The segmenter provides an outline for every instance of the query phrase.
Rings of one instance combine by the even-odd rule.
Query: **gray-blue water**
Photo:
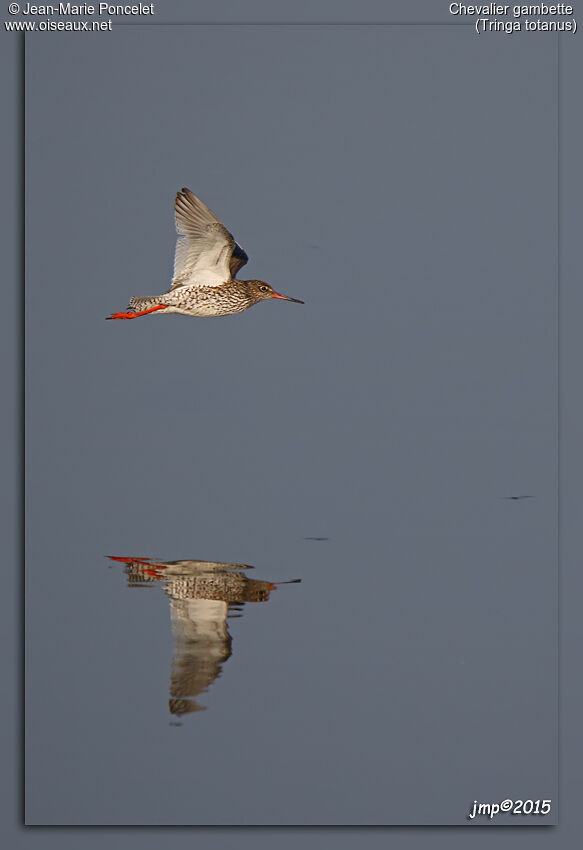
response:
[[[265,824],[464,823],[474,801],[556,797],[556,207],[555,44],[546,37],[479,39],[465,27],[118,27],[107,39],[27,36],[27,354],[27,650],[26,811],[30,824]],[[262,278],[307,304],[264,303],[238,316],[213,320],[150,316],[130,322],[102,321],[131,297],[168,288],[174,243],[173,194],[185,184],[217,213],[252,258],[242,276]],[[105,556],[168,562],[181,559],[253,565],[246,578],[276,585],[265,600],[230,599],[242,617],[221,617],[227,602],[189,591],[175,599],[163,579],[146,591],[128,583],[127,566]],[[194,700],[204,710],[172,713],[172,699]],[[174,695],[177,658],[191,665]],[[184,626],[178,655],[172,608]]]

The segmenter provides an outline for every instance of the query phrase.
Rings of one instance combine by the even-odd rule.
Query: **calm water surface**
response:
[[[259,824],[464,823],[473,800],[554,798],[556,773],[556,126],[556,44],[546,37],[477,39],[468,27],[123,27],[100,39],[27,36],[27,325],[26,810],[30,824]],[[240,315],[213,320],[152,316],[125,323],[103,321],[132,295],[161,291],[168,285],[174,241],[172,206],[175,191],[186,184],[210,205],[250,256],[248,273],[307,303],[264,303]]]

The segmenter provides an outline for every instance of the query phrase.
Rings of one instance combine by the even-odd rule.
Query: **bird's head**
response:
[[[254,302],[256,303],[263,300],[274,299],[278,299],[290,301],[303,304],[303,301],[278,293],[267,282],[260,280],[249,280],[244,282],[246,283]]]

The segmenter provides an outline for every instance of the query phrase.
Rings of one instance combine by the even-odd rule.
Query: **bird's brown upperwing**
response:
[[[248,256],[242,247],[236,243],[230,261],[230,272],[232,277],[235,278],[238,272],[248,261]]]

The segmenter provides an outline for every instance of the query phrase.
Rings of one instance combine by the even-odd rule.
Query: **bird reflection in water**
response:
[[[253,568],[248,565],[193,560],[165,561],[148,558],[108,556],[111,561],[123,563],[129,587],[147,587],[157,583],[162,585],[169,599],[174,646],[170,683],[169,711],[174,717],[180,718],[185,714],[206,710],[194,698],[207,691],[211,684],[220,676],[223,665],[232,654],[232,639],[227,626],[227,619],[240,616],[245,602],[266,602],[279,584],[298,583],[301,579],[276,583],[246,578],[244,571]]]

